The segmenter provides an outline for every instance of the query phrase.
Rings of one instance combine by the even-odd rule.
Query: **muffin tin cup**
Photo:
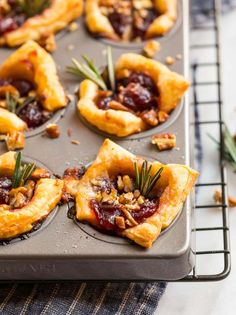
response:
[[[151,249],[145,249],[120,238],[106,235],[83,223],[75,223],[67,217],[68,205],[62,205],[50,225],[23,242],[15,242],[0,248],[0,279],[5,280],[143,280],[175,280],[186,276],[191,270],[194,264],[194,256],[191,243],[191,223],[192,205],[189,197],[180,214],[167,229],[163,231]],[[60,128],[61,134],[59,138],[52,140],[37,133],[33,136],[27,137],[24,154],[29,156],[34,160],[42,161],[54,174],[62,175],[66,168],[76,166],[81,163],[86,165],[94,160],[104,139],[108,137],[134,154],[167,163],[189,164],[189,118],[188,111],[189,103],[187,95],[171,114],[168,121],[154,129],[124,138],[119,138],[103,133],[87,123],[83,118],[79,117],[75,102],[70,103],[63,117],[57,121]],[[84,17],[78,19],[79,27],[77,31],[70,33],[64,31],[56,37],[58,49],[52,54],[57,65],[60,79],[68,94],[74,94],[75,89],[78,85],[78,81],[65,71],[66,66],[71,65],[71,57],[81,60],[80,55],[85,54],[92,58],[99,66],[103,66],[105,62],[104,52],[109,41],[102,39],[96,39],[89,34],[84,24]],[[182,55],[182,60],[178,60],[169,68],[188,77],[189,64],[188,57],[188,1],[181,0],[178,6],[178,19],[172,31],[164,37],[160,38],[161,50],[155,57],[164,64],[166,56]],[[151,136],[158,132],[176,133],[177,139],[177,148],[170,151],[158,152],[156,146],[151,144]],[[143,45],[113,43],[112,47],[114,60],[118,59],[121,54],[131,51],[141,53]],[[8,56],[13,50],[0,48],[0,55],[1,61]],[[4,153],[4,146],[0,145],[0,152]],[[71,136],[67,135],[70,128]]]

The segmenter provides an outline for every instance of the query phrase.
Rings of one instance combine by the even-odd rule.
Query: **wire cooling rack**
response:
[[[192,61],[191,71],[192,79],[191,102],[194,120],[192,124],[194,128],[195,137],[196,141],[195,146],[195,158],[198,169],[201,169],[201,165],[205,157],[206,148],[204,149],[202,139],[204,137],[204,143],[207,136],[205,130],[211,131],[220,143],[220,148],[218,153],[215,149],[215,155],[218,155],[212,163],[214,168],[218,168],[219,175],[216,181],[208,181],[207,176],[201,177],[197,185],[197,200],[195,208],[195,215],[201,217],[200,225],[197,224],[193,231],[196,237],[196,247],[195,251],[196,263],[192,273],[186,277],[181,281],[213,281],[225,279],[230,271],[230,255],[229,232],[228,210],[227,201],[227,188],[226,175],[223,154],[223,133],[224,125],[222,115],[222,95],[220,49],[220,27],[221,5],[219,0],[213,0],[209,1],[205,1],[206,7],[204,7],[205,12],[202,11],[202,6],[195,6],[196,1],[192,1],[191,14],[192,19],[191,28],[191,37],[194,37],[197,32],[198,40],[193,42],[190,46],[190,54]],[[206,199],[211,200],[215,189],[218,189],[222,194],[222,203],[216,205],[213,201],[206,204]],[[202,99],[201,93],[205,89],[208,99]],[[204,245],[202,249],[198,247],[198,242],[199,238]],[[205,196],[211,194],[211,198],[202,198],[201,195]],[[219,269],[213,267],[215,263]],[[217,221],[216,216],[221,218]],[[231,4],[232,3],[228,3],[228,8]],[[205,42],[200,41],[204,38]],[[211,93],[212,89],[216,92]]]

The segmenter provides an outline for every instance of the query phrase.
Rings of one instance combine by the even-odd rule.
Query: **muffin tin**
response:
[[[146,250],[123,239],[102,234],[90,226],[80,223],[75,223],[67,217],[68,205],[61,205],[51,220],[46,220],[47,226],[38,230],[25,240],[15,241],[0,247],[0,280],[162,280],[174,280],[182,278],[190,272],[194,264],[194,258],[191,239],[191,217],[193,204],[189,197],[182,211],[170,226],[161,235],[150,249]],[[76,99],[73,95],[79,84],[77,80],[65,71],[66,66],[71,65],[71,58],[79,59],[83,53],[94,59],[101,67],[105,62],[104,50],[108,44],[112,46],[114,61],[124,52],[141,52],[143,44],[125,43],[117,43],[104,39],[96,39],[87,32],[83,18],[78,18],[79,27],[77,31],[71,33],[63,32],[57,35],[58,50],[52,55],[58,67],[59,77],[67,92],[71,97],[71,102],[66,109],[55,114],[51,121],[57,121],[61,131],[61,136],[57,139],[52,140],[44,136],[42,127],[26,134],[26,145],[23,154],[32,160],[39,161],[55,174],[62,175],[65,169],[80,164],[89,165],[95,158],[99,149],[105,138],[109,138],[135,154],[140,155],[152,160],[156,159],[164,163],[172,163],[189,164],[190,149],[189,140],[189,126],[188,95],[183,99],[179,105],[171,114],[169,120],[153,129],[124,138],[120,138],[106,134],[89,125],[78,113],[76,107]],[[157,54],[158,60],[164,63],[167,55],[175,57],[179,53],[184,57],[171,66],[171,70],[178,72],[188,78],[188,1],[178,1],[178,19],[175,26],[166,36],[157,39],[161,44],[161,51]],[[160,132],[168,132],[177,134],[177,147],[171,151],[158,152],[156,147],[150,143],[151,136]],[[0,59],[4,60],[13,50],[0,48]],[[0,153],[5,152],[5,145],[0,142]],[[72,144],[73,140],[79,141],[80,145]],[[68,136],[68,128],[73,133]]]

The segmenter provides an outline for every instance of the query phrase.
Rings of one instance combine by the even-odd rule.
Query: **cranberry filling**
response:
[[[40,104],[36,101],[34,101],[29,103],[25,106],[22,107],[24,108],[20,108],[18,112],[18,116],[24,121],[25,121],[29,129],[30,128],[36,128],[43,124],[47,121],[52,117],[52,113],[49,112],[43,109]]]
[[[11,190],[12,186],[12,182],[9,178],[5,177],[1,177],[3,178],[0,178],[0,205],[3,204],[7,204],[9,197],[9,191]]]
[[[91,206],[94,212],[98,222],[101,229],[110,232],[118,230],[118,228],[115,222],[115,218],[118,216],[123,216],[122,212],[119,205],[102,204],[98,203],[95,200],[91,200]]]
[[[155,200],[151,200],[141,205],[141,206],[139,211],[136,211],[132,213],[132,217],[139,223],[140,223],[145,219],[151,216],[156,212],[157,208],[157,201]]]
[[[109,15],[108,18],[110,22],[111,23],[113,28],[116,33],[117,34],[121,37],[122,37],[128,25],[131,24],[132,20],[132,17],[128,15],[121,14],[117,11],[115,11]]]
[[[110,14],[108,14],[108,18],[114,30],[117,35],[124,39],[128,36],[132,40],[139,38],[144,39],[148,29],[151,24],[159,14],[155,8],[145,9],[136,9],[131,1],[124,1],[120,4],[118,0],[117,3]],[[126,36],[123,35],[127,32]]]
[[[117,82],[117,89],[115,93],[111,96],[105,97],[101,97],[97,102],[98,108],[105,110],[109,109],[109,103],[113,100],[117,101],[131,110],[135,112],[140,112],[152,109],[152,108],[157,109],[158,105],[158,90],[155,83],[152,78],[144,73],[136,72],[132,72],[129,77],[122,79]]]

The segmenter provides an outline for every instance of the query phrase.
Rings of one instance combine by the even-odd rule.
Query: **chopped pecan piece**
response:
[[[50,172],[48,170],[41,168],[36,168],[31,175],[31,178],[35,180],[38,180],[42,178],[50,178]]]
[[[158,134],[153,136],[152,139],[152,144],[156,144],[158,148],[160,151],[173,149],[176,145],[176,135],[174,134],[167,133],[163,134]]]
[[[153,126],[157,126],[158,124],[157,112],[155,110],[151,109],[152,110],[145,111],[140,114],[140,116],[145,123],[153,127]]]
[[[158,119],[160,123],[162,123],[166,121],[169,117],[169,116],[166,112],[162,111],[159,111],[158,114]]]
[[[171,65],[174,64],[175,60],[173,57],[169,56],[167,56],[165,60],[165,61],[167,65]]]
[[[14,208],[21,208],[25,206],[27,202],[27,188],[25,187],[18,187],[20,188],[13,189],[10,191],[9,196],[9,205]]]
[[[116,101],[113,100],[109,102],[109,108],[111,109],[125,111],[130,111],[130,109],[120,103]]]
[[[46,127],[46,135],[47,133],[48,137],[53,138],[58,138],[60,135],[60,130],[58,125],[56,124],[48,124]]]
[[[23,133],[19,131],[13,131],[9,133],[8,133],[6,137],[5,138],[6,143],[7,147],[8,150],[10,151],[18,149],[23,149],[25,146],[25,138],[24,133]]]
[[[161,47],[160,43],[158,41],[152,40],[150,41],[148,41],[145,45],[143,49],[144,55],[145,55],[150,58],[153,58],[155,54],[159,51],[160,51]]]
[[[125,229],[126,228],[125,223],[125,221],[123,217],[119,216],[118,215],[115,219],[116,225],[121,229]]]
[[[216,190],[214,194],[214,197],[213,197],[216,203],[222,203],[222,195],[221,191],[217,190]],[[232,197],[233,196],[228,196],[228,204],[230,208],[232,208],[236,207],[236,198]]]
[[[73,22],[69,24],[68,28],[69,32],[73,32],[77,30],[79,27],[78,23],[77,22]]]

